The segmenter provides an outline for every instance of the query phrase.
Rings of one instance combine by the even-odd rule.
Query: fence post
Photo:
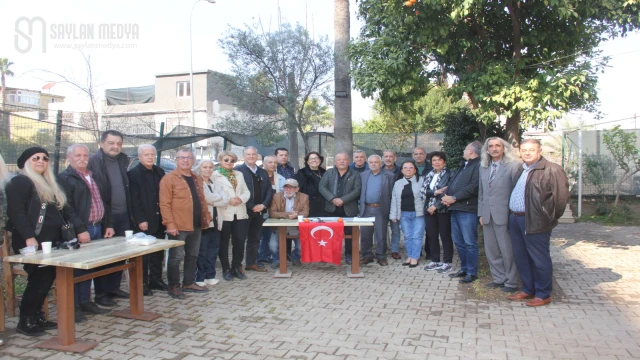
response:
[[[58,174],[59,169],[60,153],[61,141],[62,119],[62,110],[58,110],[56,118],[56,124],[54,152],[53,161],[54,159],[53,170],[54,174]]]
[[[159,139],[162,140],[164,136],[164,128],[165,122],[161,122],[160,125],[160,130]],[[157,151],[156,165],[159,166],[160,166],[161,162],[161,155],[162,151]]]

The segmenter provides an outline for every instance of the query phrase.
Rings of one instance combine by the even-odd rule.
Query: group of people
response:
[[[208,286],[217,284],[215,263],[219,257],[223,280],[246,279],[246,271],[266,272],[265,264],[277,269],[280,261],[277,237],[274,230],[262,225],[267,218],[330,217],[374,217],[374,225],[361,230],[362,264],[376,263],[387,267],[387,226],[391,229],[390,249],[392,259],[400,259],[399,242],[402,231],[407,254],[402,266],[417,267],[423,250],[430,261],[423,269],[443,273],[451,272],[455,245],[460,259],[461,269],[448,275],[466,284],[477,280],[478,262],[477,224],[483,225],[485,249],[493,280],[487,287],[502,288],[512,300],[529,300],[526,305],[537,306],[550,303],[552,266],[549,251],[550,235],[568,200],[567,180],[562,168],[541,156],[542,148],[539,140],[525,139],[520,146],[522,162],[516,159],[510,144],[499,138],[469,144],[464,151],[464,162],[457,171],[449,171],[446,153],[437,150],[428,154],[422,146],[413,149],[412,158],[397,165],[397,154],[391,150],[367,157],[362,150],[355,151],[352,163],[347,153],[335,154],[333,168],[323,169],[324,156],[314,151],[305,155],[304,166],[297,173],[289,161],[287,149],[279,148],[258,166],[259,154],[255,147],[244,147],[242,165],[234,152],[220,151],[217,166],[210,160],[201,160],[194,169],[195,157],[188,147],[176,151],[176,169],[168,173],[156,165],[156,149],[148,144],[138,146],[139,164],[127,171],[130,159],[122,152],[123,134],[110,129],[102,134],[98,152],[90,157],[86,145],[71,145],[67,150],[68,168],[54,176],[46,149],[35,147],[25,150],[16,162],[21,172],[6,184],[7,229],[12,232],[12,245],[15,252],[26,246],[40,248],[42,241],[61,242],[61,225],[71,223],[81,244],[124,235],[127,230],[184,241],[186,245],[170,249],[167,264],[167,284],[162,279],[164,254],[159,252],[144,256],[144,296],[153,295],[153,290],[167,291],[172,298],[185,299],[185,292],[208,292]],[[18,332],[28,335],[40,335],[58,324],[46,320],[41,308],[55,277],[54,268],[26,265],[28,280],[21,304]],[[121,271],[94,278],[95,296],[92,302],[90,280],[75,285],[75,320],[79,322],[86,320],[85,314],[100,314],[117,305],[116,298],[130,298],[120,287]],[[300,265],[300,242],[295,240],[287,243],[287,258],[294,265]],[[345,243],[345,262],[352,262],[351,241]],[[0,177],[6,182],[7,167],[1,162]],[[76,270],[76,277],[85,274],[90,270]],[[288,229],[290,234],[297,232],[296,227]],[[184,263],[180,279],[180,263]]]

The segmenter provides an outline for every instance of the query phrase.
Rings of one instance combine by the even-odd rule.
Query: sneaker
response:
[[[215,279],[205,279],[204,283],[207,285],[215,285],[219,283],[219,280],[214,278]]]
[[[195,282],[198,286],[203,287],[207,285],[205,281],[201,282],[197,282],[197,281]]]
[[[441,263],[441,266],[438,268],[437,269],[438,273],[446,273],[450,271],[451,271],[452,267],[453,266],[449,263]]]
[[[433,271],[439,269],[442,265],[442,264],[438,262],[433,262],[433,261],[426,265],[424,269],[426,271]]]

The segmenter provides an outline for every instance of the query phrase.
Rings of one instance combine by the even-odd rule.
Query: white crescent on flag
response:
[[[310,234],[315,240],[315,232],[319,231],[320,230],[326,230],[330,232],[330,238],[332,238],[334,234],[333,230],[330,227],[326,226],[317,226],[311,230]]]

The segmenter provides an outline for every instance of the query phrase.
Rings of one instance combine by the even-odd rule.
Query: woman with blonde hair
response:
[[[61,240],[61,227],[64,221],[63,214],[68,218],[70,209],[66,204],[66,197],[64,191],[59,187],[49,164],[49,153],[42,147],[33,147],[25,150],[17,161],[18,168],[22,171],[7,184],[7,208],[8,222],[7,227],[12,233],[12,242],[13,250],[17,254],[21,248],[32,246],[39,250],[42,242],[51,242],[55,244]],[[32,264],[25,264],[24,269],[28,274],[28,282],[24,291],[20,307],[20,318],[17,328],[17,332],[29,336],[36,336],[43,335],[45,330],[57,329],[57,323],[46,320],[41,310],[45,299],[55,279],[55,268],[51,266],[40,267]]]
[[[219,166],[213,174],[212,177],[213,182],[220,185],[223,192],[228,198],[228,202],[219,204],[216,208],[217,216],[222,219],[221,235],[220,240],[219,257],[223,273],[223,278],[228,281],[232,281],[234,277],[241,280],[246,279],[242,266],[244,254],[244,246],[248,230],[248,216],[246,204],[250,197],[250,193],[241,172],[233,169],[234,164],[237,162],[237,155],[229,151],[224,151],[218,154]],[[229,243],[230,237],[232,242],[232,261],[230,267],[229,260]]]

